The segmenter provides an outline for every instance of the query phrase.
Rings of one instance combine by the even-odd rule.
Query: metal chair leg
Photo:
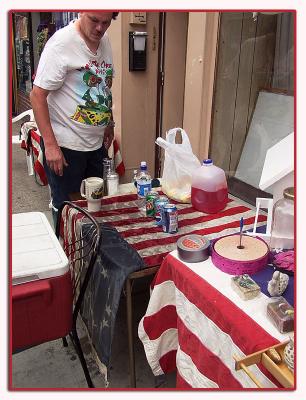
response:
[[[136,388],[136,384],[135,363],[134,347],[133,334],[133,326],[132,305],[131,282],[131,281],[128,277],[126,280],[126,295],[127,317],[128,339],[129,361],[130,383],[130,387],[135,388]]]
[[[78,336],[77,332],[75,327],[73,327],[71,332],[73,339],[73,344],[74,344],[81,363],[86,380],[89,388],[94,388],[94,386],[89,373],[87,365],[82,349]]]
[[[63,345],[64,347],[68,347],[68,343],[66,337],[63,337],[62,339]]]

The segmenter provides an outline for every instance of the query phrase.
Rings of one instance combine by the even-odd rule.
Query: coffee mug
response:
[[[93,211],[91,212],[99,211],[101,208],[101,200],[103,196],[103,190],[104,182],[102,178],[96,177],[91,177],[84,179],[81,184],[80,189],[81,196],[87,199],[88,209],[88,211]]]

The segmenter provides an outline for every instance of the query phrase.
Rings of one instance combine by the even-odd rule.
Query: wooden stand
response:
[[[294,388],[294,374],[289,370],[284,361],[283,351],[289,340],[284,342],[249,355],[241,359],[234,355],[235,362],[235,370],[243,369],[246,373],[253,381],[258,387],[263,388],[262,384],[258,380],[254,375],[247,367],[251,365],[261,363],[275,378],[284,388]],[[274,349],[280,354],[282,361],[280,364],[276,364],[267,354],[268,349]]]

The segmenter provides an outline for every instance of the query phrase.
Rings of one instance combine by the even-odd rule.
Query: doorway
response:
[[[159,45],[157,95],[156,122],[156,137],[160,136],[165,137],[165,133],[171,128],[183,126],[184,104],[187,43],[188,25],[188,12],[160,12],[159,35]],[[155,161],[155,176],[161,176],[161,169],[163,162],[163,154],[160,150],[160,146],[156,146]]]
[[[258,184],[258,176],[260,177],[266,150],[293,131],[294,83],[293,79],[294,73],[294,14],[290,12],[286,13],[256,13],[222,12],[220,18],[217,63],[214,92],[210,149],[209,153],[215,164],[225,170],[228,178],[229,188],[231,193],[253,204],[257,197],[269,197],[269,193],[262,193]],[[259,114],[260,125],[264,122],[263,112],[268,110],[265,106],[266,97],[272,98],[275,105],[283,103],[288,117],[286,121],[288,127],[286,131],[279,131],[279,135],[272,129],[260,130],[265,139],[260,141],[260,135],[252,129],[252,123]],[[253,179],[251,170],[254,166],[255,160],[257,177]],[[256,140],[251,141],[251,147],[247,148],[253,135]],[[285,99],[279,96],[290,96]],[[246,162],[241,165],[243,158]]]

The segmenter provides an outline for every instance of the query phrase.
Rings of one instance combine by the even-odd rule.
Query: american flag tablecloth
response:
[[[191,388],[204,388],[228,390],[234,390],[244,388],[256,388],[255,384],[243,370],[235,371],[235,365],[234,354],[240,358],[286,340],[288,336],[280,334],[266,316],[266,306],[269,299],[262,293],[255,299],[244,301],[231,288],[230,282],[231,276],[216,268],[212,263],[210,258],[202,263],[187,264],[179,261],[176,250],[166,257],[156,276],[147,311],[139,324],[138,333],[143,344],[150,367],[156,376],[177,370],[177,387],[186,389]],[[249,368],[265,388],[276,388],[280,386],[267,371],[255,365]]]
[[[163,232],[162,227],[157,226],[154,219],[146,216],[145,211],[139,210],[139,201],[136,194],[121,194],[123,195],[108,197],[102,199],[102,206],[100,211],[92,213],[100,222],[107,223],[116,228],[127,242],[136,249],[144,261],[147,267],[159,266],[167,254],[176,248],[176,242],[182,236],[193,233],[195,234],[204,235],[209,239],[213,239],[227,234],[236,233],[239,229],[241,216],[244,218],[244,229],[247,230],[253,227],[255,216],[255,211],[239,203],[235,200],[230,199],[225,209],[216,214],[205,214],[196,210],[189,204],[176,204],[178,209],[179,219],[179,229],[177,233],[173,234],[168,234]],[[63,237],[73,234],[75,230],[76,223],[82,216],[74,210],[69,209],[64,216],[65,230]],[[265,225],[266,221],[266,216],[260,213],[257,226]],[[88,202],[81,200],[76,202],[77,205],[86,208]]]
[[[121,194],[121,195],[103,198],[101,210],[92,214],[101,223],[106,223],[117,229],[120,234],[139,254],[147,267],[160,266],[167,254],[176,248],[178,238],[188,233],[194,233],[205,235],[210,239],[238,231],[240,224],[240,218],[244,217],[245,229],[252,228],[255,216],[255,211],[233,200],[229,200],[226,208],[217,214],[209,215],[197,211],[189,204],[177,204],[179,216],[179,231],[174,234],[163,233],[162,227],[157,226],[154,219],[146,216],[146,213],[139,208],[139,201],[136,194]],[[131,270],[119,265],[116,271],[110,266],[102,265],[103,263],[97,262],[94,268],[93,276],[100,277],[90,284],[86,294],[89,298],[84,303],[82,315],[88,318],[87,327],[100,361],[104,366],[108,367],[111,351],[111,345],[115,319],[123,284]],[[83,215],[76,210],[67,206],[63,209],[62,220],[62,231],[61,235],[64,241],[64,247],[79,237],[82,224]],[[108,325],[111,329],[107,331],[96,332],[95,326],[99,327],[108,314],[110,309],[112,318]],[[258,225],[265,224],[266,216],[261,214],[258,219]],[[79,206],[86,208],[88,202],[80,200],[75,202]],[[100,280],[105,276],[105,282]],[[111,281],[106,280],[111,276]],[[88,308],[89,303],[93,306]],[[134,271],[139,270],[137,266]]]

